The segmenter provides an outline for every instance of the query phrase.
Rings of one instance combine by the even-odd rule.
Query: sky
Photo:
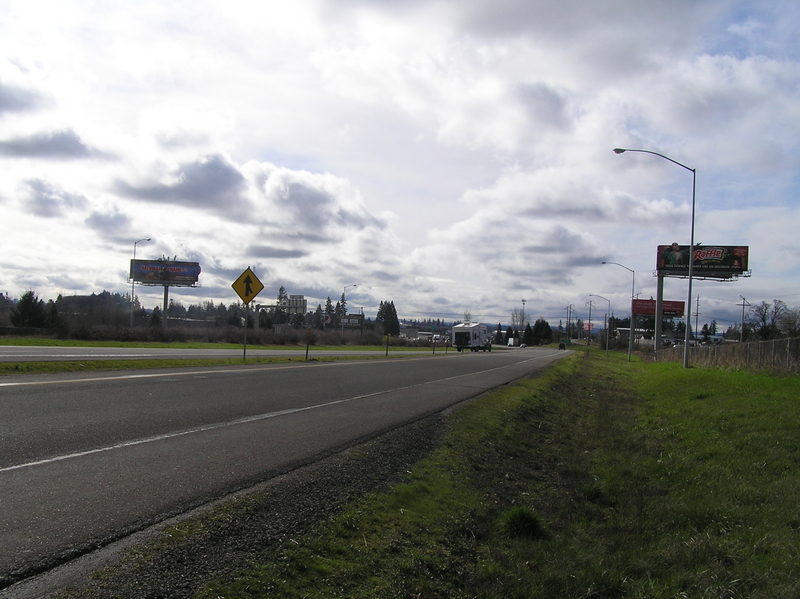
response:
[[[239,301],[231,285],[249,265],[266,287],[255,302],[272,303],[282,285],[289,294],[306,295],[311,309],[346,292],[348,308],[373,318],[381,301],[393,301],[400,318],[472,319],[505,326],[524,305],[526,318],[566,322],[568,305],[582,319],[609,311],[627,316],[633,281],[638,298],[656,297],[656,246],[691,241],[692,171],[696,172],[695,242],[710,245],[749,245],[751,275],[732,282],[695,280],[691,302],[701,325],[714,319],[723,330],[741,321],[742,302],[783,301],[790,307],[800,306],[800,40],[800,5],[794,0],[492,0],[195,0],[81,1],[0,0],[0,291],[15,299],[30,289],[43,299],[103,292],[130,293],[129,268],[136,240],[136,258],[197,261],[202,269],[198,288],[170,288],[170,298],[185,305]],[[163,290],[139,285],[135,293],[148,309],[162,304]],[[687,300],[687,280],[667,278],[664,299]],[[646,153],[614,154],[613,147],[657,151],[685,167]]]

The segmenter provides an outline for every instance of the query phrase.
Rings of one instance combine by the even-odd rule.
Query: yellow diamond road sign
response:
[[[232,285],[233,288],[245,304],[247,304],[264,289],[264,286],[250,268],[248,267],[238,278]]]

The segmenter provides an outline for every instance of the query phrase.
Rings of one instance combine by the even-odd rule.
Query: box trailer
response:
[[[459,352],[468,349],[471,351],[491,351],[493,338],[486,325],[478,324],[462,323],[452,327],[453,339],[453,345]]]

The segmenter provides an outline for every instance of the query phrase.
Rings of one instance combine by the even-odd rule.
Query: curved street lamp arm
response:
[[[695,169],[687,166],[665,155],[653,151],[638,149],[633,149],[615,148],[614,151],[615,153],[620,154],[626,152],[637,152],[646,153],[658,156],[667,160],[681,167],[694,173]]]

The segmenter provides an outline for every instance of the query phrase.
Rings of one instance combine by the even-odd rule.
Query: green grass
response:
[[[243,343],[180,342],[149,342],[127,341],[94,341],[30,337],[0,337],[0,346],[28,346],[77,347],[114,347],[149,348],[204,349],[239,349],[243,348]],[[337,350],[360,351],[371,351],[378,352],[385,351],[385,345],[380,346],[372,345],[333,345],[329,346],[317,345],[311,345],[312,351],[317,350],[333,351]],[[276,350],[290,350],[305,351],[306,344],[286,345],[256,345],[248,342],[248,348]],[[390,351],[432,351],[433,348],[390,345]],[[437,353],[445,349],[437,347]]]
[[[392,491],[356,502],[311,535],[289,542],[279,554],[254,556],[252,566],[205,587],[199,598],[274,597],[511,597],[609,598],[708,597],[788,598],[800,596],[800,380],[661,364],[628,363],[625,356],[593,351],[566,359],[543,375],[508,386],[456,410],[445,442]]]
[[[285,346],[266,346],[248,345],[248,350],[295,350],[298,357],[248,357],[245,361],[240,358],[196,359],[139,359],[95,360],[91,359],[55,361],[0,362],[0,376],[20,374],[51,374],[67,372],[109,371],[139,369],[205,367],[234,365],[297,362],[305,362],[305,345]],[[207,349],[224,349],[243,350],[243,344],[183,342],[163,343],[149,342],[89,341],[7,337],[0,339],[0,346],[104,347]],[[310,346],[308,362],[325,362],[385,358],[385,347],[347,345],[349,346]],[[316,351],[370,351],[375,355],[363,356],[315,356]],[[390,351],[395,354],[416,351],[415,357],[431,351],[426,348],[400,347],[391,346]],[[436,355],[444,354],[444,350],[437,350]]]

